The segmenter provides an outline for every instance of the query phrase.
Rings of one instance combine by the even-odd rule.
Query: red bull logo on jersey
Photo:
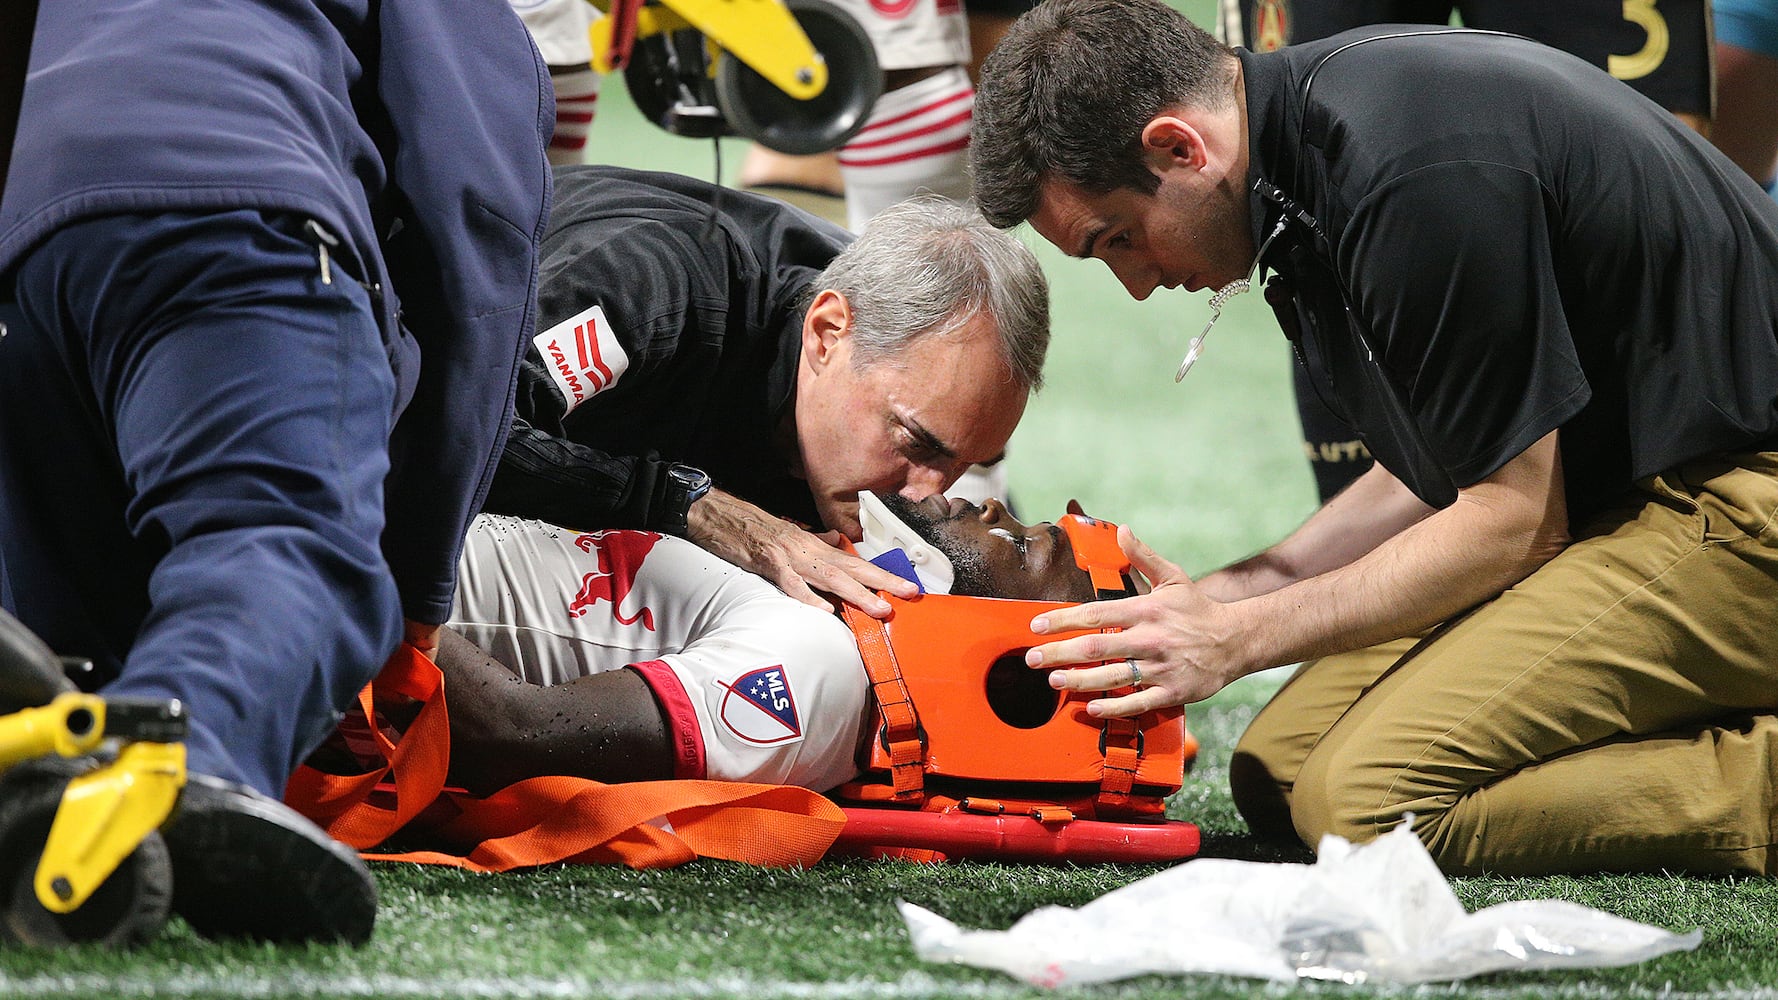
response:
[[[717,714],[724,726],[742,741],[759,746],[782,745],[800,740],[803,736],[797,704],[786,673],[781,664],[756,669],[744,674],[731,683],[718,680],[713,682],[724,691]]]
[[[658,533],[632,530],[608,530],[578,535],[575,540],[576,547],[596,557],[597,571],[584,574],[578,591],[566,607],[570,618],[581,618],[602,602],[609,602],[614,620],[623,625],[641,624],[651,632],[655,628],[652,611],[645,605],[626,616],[621,608],[633,588],[636,575],[650,551],[662,536]]]
[[[536,335],[533,342],[563,399],[567,413],[615,384],[628,367],[629,359],[613,328],[597,304]]]

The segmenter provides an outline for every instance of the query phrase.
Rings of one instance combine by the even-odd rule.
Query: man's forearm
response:
[[[1342,566],[1231,605],[1244,653],[1240,673],[1363,647],[1420,631],[1493,597],[1529,575],[1567,545],[1567,520],[1554,433],[1485,481],[1460,492],[1457,502],[1416,522]]]
[[[1375,549],[1380,544],[1430,515],[1434,512],[1381,466],[1374,466],[1318,510],[1297,530],[1273,547],[1202,578],[1197,583],[1210,598],[1226,603],[1266,594],[1345,566]]]

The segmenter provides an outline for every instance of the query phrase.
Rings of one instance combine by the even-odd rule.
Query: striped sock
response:
[[[975,95],[964,67],[958,66],[884,95],[876,104],[866,126],[837,153],[845,184],[849,224],[856,232],[876,213],[920,191],[928,191],[960,201],[968,199],[967,150]]]
[[[552,73],[551,79],[556,93],[556,119],[548,150],[549,162],[557,165],[583,162],[588,133],[595,115],[601,75],[588,68],[565,73]]]

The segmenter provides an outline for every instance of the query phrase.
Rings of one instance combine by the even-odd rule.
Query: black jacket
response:
[[[716,486],[782,516],[818,523],[807,484],[793,476],[774,439],[791,411],[806,298],[818,273],[851,239],[845,231],[789,206],[677,175],[578,165],[556,171],[555,207],[544,242],[537,337],[527,354],[516,403],[516,418],[487,503],[488,511],[534,517],[579,529],[661,527],[661,480],[667,463],[684,463],[710,472]]]

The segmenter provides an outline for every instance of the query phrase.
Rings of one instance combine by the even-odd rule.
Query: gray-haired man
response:
[[[785,519],[856,537],[855,496],[860,489],[920,499],[946,489],[968,466],[998,457],[1040,380],[1048,339],[1048,287],[1031,252],[969,210],[935,200],[917,200],[883,214],[858,238],[791,207],[675,175],[590,166],[560,169],[540,278],[539,334],[522,373],[514,427],[486,508],[582,528],[644,528],[679,535],[815,604],[817,588],[874,613],[887,613],[873,588],[912,596],[910,585]]]

